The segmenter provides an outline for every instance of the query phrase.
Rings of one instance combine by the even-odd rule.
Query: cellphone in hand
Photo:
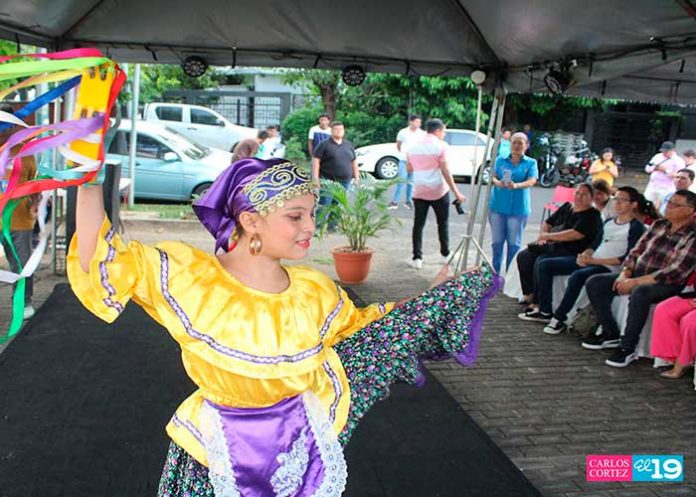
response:
[[[503,171],[503,180],[502,178],[503,183],[507,184],[512,183],[512,171],[508,169],[507,169]]]

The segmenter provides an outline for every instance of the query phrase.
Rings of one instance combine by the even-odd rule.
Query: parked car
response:
[[[174,129],[151,122],[137,121],[137,132],[135,172],[135,194],[136,198],[167,200],[188,201],[205,192],[220,173],[231,164],[231,154],[225,151],[204,147],[191,141]],[[129,159],[129,149],[131,125],[131,120],[122,120],[120,125],[108,149],[106,159],[111,160],[120,160],[122,165],[121,176],[126,178],[130,176]]]
[[[493,140],[489,146],[487,153],[484,154],[487,136],[479,132],[478,137],[474,131],[459,129],[446,129],[445,141],[449,144],[448,161],[452,174],[458,179],[472,176],[484,162],[489,162]],[[358,148],[356,154],[359,169],[373,174],[379,178],[386,179],[392,179],[398,176],[398,153],[395,142],[372,145]],[[477,167],[474,167],[474,153],[477,147]],[[484,171],[484,182],[488,181],[488,167]]]
[[[225,150],[231,152],[236,144],[243,139],[256,138],[258,131],[254,128],[234,124],[212,109],[197,105],[155,102],[146,105],[143,112],[143,118],[147,121],[158,122],[179,132],[193,141],[204,146]]]

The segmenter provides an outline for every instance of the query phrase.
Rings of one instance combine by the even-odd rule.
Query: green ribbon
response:
[[[82,57],[81,58],[60,60],[40,60],[21,62],[14,62],[10,64],[0,64],[0,81],[30,76],[43,73],[52,72],[69,69],[84,69],[90,67],[95,67],[110,61],[107,57]]]
[[[12,309],[12,318],[9,330],[7,334],[0,337],[0,344],[9,340],[18,333],[21,328],[23,321],[23,315],[25,299],[25,278],[20,278],[16,283],[16,287],[14,291]],[[8,261],[10,256],[14,257],[18,264],[19,268],[19,274],[23,270],[23,266],[12,241],[11,234],[11,222],[12,214],[15,209],[21,202],[23,198],[9,200],[3,211],[2,220],[2,236],[11,250],[11,254],[6,254]]]

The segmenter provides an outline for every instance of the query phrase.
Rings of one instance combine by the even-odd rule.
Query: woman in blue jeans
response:
[[[568,314],[575,304],[587,280],[596,274],[616,272],[625,258],[645,231],[645,226],[634,217],[638,204],[638,191],[631,187],[621,187],[617,191],[614,201],[616,217],[605,220],[601,240],[595,241],[596,250],[588,249],[576,256],[548,257],[540,258],[534,266],[540,315],[550,320],[543,330],[547,334],[555,335],[560,333],[566,329],[566,322]],[[555,276],[571,274],[561,303],[552,311],[553,280]]]
[[[527,136],[523,133],[515,133],[511,138],[511,152],[509,157],[498,157],[494,168],[492,196],[490,200],[489,219],[491,224],[492,236],[493,265],[496,272],[501,273],[504,247],[507,242],[506,270],[510,265],[521,246],[523,232],[529,215],[531,211],[531,199],[530,188],[536,184],[538,177],[538,168],[535,160],[524,155],[527,145]]]

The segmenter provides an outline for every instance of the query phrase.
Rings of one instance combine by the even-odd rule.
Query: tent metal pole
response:
[[[475,173],[471,180],[474,184],[473,192],[470,206],[468,223],[466,233],[464,236],[464,248],[457,266],[457,270],[462,270],[466,268],[468,264],[468,258],[470,243],[474,235],[474,226],[477,212],[481,186],[482,176],[482,169]],[[492,106],[485,148],[486,154],[489,149],[493,127],[496,117],[497,108],[494,101]]]
[[[134,75],[132,87],[131,117],[131,127],[129,149],[129,175],[130,181],[128,201],[128,207],[132,209],[134,205],[135,179],[136,154],[137,132],[138,107],[140,84],[140,64],[134,64]]]
[[[494,166],[497,159],[498,149],[500,143],[502,123],[504,114],[504,109],[506,97],[506,91],[502,88],[497,88],[495,92],[494,105],[496,106],[494,134],[495,139],[491,153],[491,170],[490,179],[486,188],[482,219],[477,246],[482,248],[485,235],[487,223],[486,222],[489,210],[489,202],[493,184],[492,177],[493,179]],[[478,252],[476,262],[477,266],[480,262],[482,253]]]
[[[51,227],[50,243],[51,245],[51,267],[53,274],[58,274],[57,253],[57,218],[58,202],[63,202],[63,197],[59,197],[57,193],[57,188],[52,191]],[[57,98],[54,103],[52,121],[54,125],[60,122],[61,108],[61,99]],[[53,148],[51,152],[51,159],[54,169],[59,170],[59,161],[61,156],[57,153],[57,148]],[[63,207],[61,204],[61,213],[65,212]]]
[[[477,85],[478,93],[477,108],[475,124],[475,142],[473,164],[473,169],[471,178],[470,183],[470,198],[473,198],[475,185],[475,178],[478,172],[477,168],[478,160],[478,136],[480,129],[481,122],[482,102],[482,89],[481,85]],[[485,163],[485,149],[483,163]]]

